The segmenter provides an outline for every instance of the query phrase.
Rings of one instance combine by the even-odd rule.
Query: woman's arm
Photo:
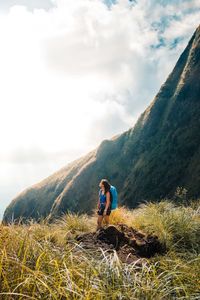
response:
[[[106,205],[104,211],[105,215],[106,214],[107,210],[110,205],[110,194],[108,191],[106,194]]]
[[[98,201],[97,208],[100,209],[100,201],[98,197]]]

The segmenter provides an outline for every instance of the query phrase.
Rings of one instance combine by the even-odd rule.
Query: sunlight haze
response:
[[[86,0],[22,1],[0,1],[0,35],[1,39],[0,56],[0,119],[1,137],[0,160],[0,219],[7,204],[19,193],[27,187],[50,175],[71,161],[85,154],[98,146],[102,140],[123,132],[133,126],[139,116],[152,100],[161,85],[165,80],[198,24],[200,19],[200,1],[130,1],[122,0],[116,1]]]

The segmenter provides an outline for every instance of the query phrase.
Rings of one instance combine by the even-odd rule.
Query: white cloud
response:
[[[0,37],[1,41],[0,54],[0,80],[1,84],[0,95],[0,118],[1,138],[0,161],[4,174],[0,172],[0,182],[2,186],[12,185],[14,181],[13,176],[17,179],[19,174],[18,167],[24,176],[20,176],[20,186],[33,183],[42,176],[46,176],[63,165],[97,146],[103,138],[108,138],[131,127],[158,90],[161,84],[165,80],[198,24],[200,17],[200,1],[170,1],[164,6],[156,1],[139,0],[136,4],[125,0],[121,0],[109,8],[99,0],[55,0],[50,10],[40,9],[46,5],[37,6],[39,2],[30,1],[33,5],[31,12],[22,1],[14,2],[21,5],[10,6],[9,13],[0,16]],[[172,48],[175,38],[181,38],[180,42]],[[43,171],[38,170],[42,160]]]
[[[49,0],[14,0],[1,0],[0,3],[0,11],[7,12],[9,12],[9,10],[12,6],[17,5],[23,5],[27,7],[28,9],[32,11],[33,10],[36,8],[50,9],[53,5],[53,1]]]

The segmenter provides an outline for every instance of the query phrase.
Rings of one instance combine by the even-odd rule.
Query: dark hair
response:
[[[111,191],[110,190],[111,185],[107,179],[102,179],[101,181],[104,186],[105,190],[105,194],[107,191]]]

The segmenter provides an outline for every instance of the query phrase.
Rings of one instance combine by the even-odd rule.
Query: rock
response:
[[[162,253],[165,251],[165,247],[159,241],[157,236],[153,235],[145,235],[145,233],[140,232],[135,229],[124,224],[120,224],[116,226],[111,225],[106,228],[102,228],[95,232],[91,233],[87,233],[77,236],[76,240],[81,242],[83,248],[92,249],[101,247],[104,250],[116,250],[119,258],[124,262],[129,263],[138,260],[138,258],[147,258],[151,257],[157,253]]]

